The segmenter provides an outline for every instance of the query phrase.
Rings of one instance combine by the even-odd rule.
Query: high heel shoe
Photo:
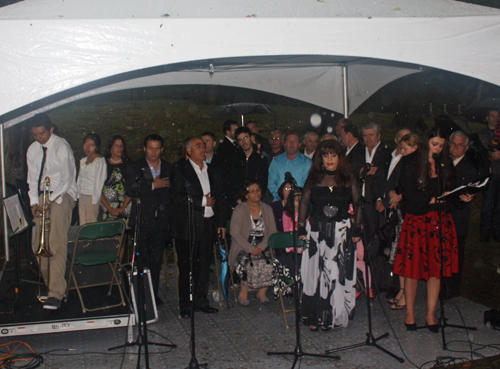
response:
[[[407,324],[405,321],[405,324],[407,331],[416,331],[417,329],[417,324],[415,323],[411,324]]]
[[[438,333],[439,331],[440,326],[439,322],[431,325],[427,323],[427,321],[426,320],[426,325],[430,332],[434,333]]]
[[[406,323],[406,315],[405,318],[405,326],[408,332],[409,331],[415,331],[417,330],[417,326],[416,322],[411,324]]]

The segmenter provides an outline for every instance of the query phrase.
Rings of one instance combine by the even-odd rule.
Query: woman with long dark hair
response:
[[[114,135],[109,139],[107,148],[104,155],[106,159],[107,167],[107,179],[104,185],[101,198],[101,205],[102,221],[108,221],[121,219],[127,222],[130,215],[131,203],[131,198],[126,196],[125,191],[125,172],[128,160],[126,146],[124,138],[119,135]]]
[[[400,205],[402,211],[405,215],[394,262],[394,273],[401,276],[405,277],[404,290],[407,311],[405,318],[405,324],[408,331],[416,330],[416,324],[414,306],[416,296],[418,281],[424,278],[427,282],[427,310],[425,316],[426,324],[431,331],[437,333],[439,328],[435,313],[440,290],[441,263],[443,259],[443,276],[448,277],[453,273],[458,272],[458,251],[454,223],[443,201],[440,205],[436,198],[451,188],[453,177],[453,168],[449,154],[446,136],[438,127],[433,127],[424,133],[417,151],[404,157],[401,170],[400,183],[402,198]],[[440,232],[443,236],[443,247],[441,251]]]
[[[93,132],[86,135],[83,141],[83,149],[85,156],[80,161],[80,169],[77,181],[78,188],[79,210],[79,216],[80,226],[88,223],[97,222],[101,197],[101,193],[106,177],[106,162],[100,152],[101,139],[98,134]]]
[[[355,254],[356,244],[360,239],[361,211],[355,211],[354,224],[350,210],[359,200],[359,186],[348,170],[348,164],[344,151],[339,142],[331,139],[321,142],[313,157],[313,163],[306,183],[299,210],[299,235],[307,240],[302,257],[301,276],[303,286],[302,305],[302,320],[312,331],[327,330],[337,326],[344,327],[348,325],[349,317],[355,305],[355,289],[356,279],[355,266],[356,258]],[[306,221],[311,203],[312,209],[308,224]]]

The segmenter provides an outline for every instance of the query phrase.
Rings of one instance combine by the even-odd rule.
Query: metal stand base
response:
[[[386,333],[376,338],[370,333],[366,333],[367,338],[365,342],[360,343],[342,347],[340,348],[328,350],[326,352],[327,354],[332,353],[343,351],[360,347],[368,346],[372,346],[385,353],[402,363],[405,361],[386,349],[378,345],[377,341],[381,340],[381,339],[389,337],[389,333]]]
[[[325,354],[317,354],[307,353],[303,352],[302,347],[299,345],[296,347],[294,352],[268,352],[267,355],[272,356],[272,355],[293,356],[294,360],[293,364],[291,368],[294,369],[296,364],[298,360],[299,359],[303,357],[313,357],[331,359],[340,360],[340,356],[333,356]]]

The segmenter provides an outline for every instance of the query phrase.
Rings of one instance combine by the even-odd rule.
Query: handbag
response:
[[[273,268],[273,262],[266,256],[264,252],[259,255],[253,255],[242,250],[236,257],[236,266],[235,270],[240,279],[244,282],[245,285],[253,289],[259,289],[272,286]]]

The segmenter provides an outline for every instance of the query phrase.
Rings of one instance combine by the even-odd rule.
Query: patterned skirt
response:
[[[355,306],[355,290],[356,280],[355,265],[356,261],[355,246],[351,241],[350,233],[351,224],[349,218],[338,222],[321,223],[318,231],[312,231],[310,222],[305,226],[308,233],[301,264],[301,277],[303,289],[301,311],[303,324],[326,327],[347,327],[351,313]]]
[[[441,259],[439,233],[439,216],[437,211],[431,211],[424,215],[418,215],[406,214],[403,224],[397,249],[394,265],[394,274],[414,279],[423,279],[427,280],[432,277],[440,278]],[[442,212],[443,252],[443,276],[449,277],[454,273],[458,273],[459,269],[458,264],[458,251],[455,227],[451,215],[446,213]]]

